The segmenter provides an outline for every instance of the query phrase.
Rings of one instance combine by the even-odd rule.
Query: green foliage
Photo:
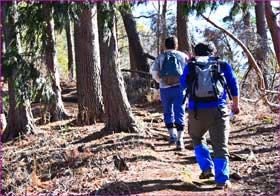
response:
[[[26,40],[30,39],[30,34],[34,34],[25,29],[28,20],[33,17],[27,16],[32,13],[25,11],[32,11],[32,9],[25,10],[25,8],[30,5],[25,3],[22,4],[18,3],[18,5],[14,4],[10,5],[4,18],[4,25],[6,25],[7,31],[4,32],[5,36],[6,46],[2,58],[3,71],[4,81],[9,80],[9,85],[11,85],[15,92],[15,94],[17,105],[25,102],[26,100],[31,99],[34,94],[34,89],[36,81],[40,74],[39,73],[35,66],[36,56],[36,52],[37,48],[32,47],[24,52],[20,52],[21,46],[18,34],[19,35]],[[25,30],[25,32],[20,34],[21,30]]]
[[[64,3],[54,2],[53,5],[53,9],[54,11],[53,16],[55,24],[54,25],[56,30],[60,33],[61,33],[64,28],[65,24],[70,20],[70,13],[72,13],[73,19],[77,18],[76,14],[71,12],[71,3]]]
[[[6,51],[3,53],[2,60],[4,81],[7,81],[9,78],[13,83],[13,87],[14,87],[17,105],[25,102],[25,100],[32,100],[36,95],[40,86],[37,79],[42,76],[37,66],[38,62],[41,57],[37,51],[41,44],[35,44],[33,45],[34,41],[32,39],[37,37],[36,33],[35,35],[36,30],[32,31],[30,30],[29,23],[34,20],[28,15],[32,9],[31,7],[27,8],[30,4],[19,4],[18,9],[21,13],[11,12],[12,11],[7,12],[7,17],[14,17],[17,13],[18,19],[15,24],[10,31],[10,35],[9,46],[6,47]],[[26,48],[25,52],[19,52],[19,41],[21,41]],[[17,40],[18,35],[20,33],[22,40]],[[5,21],[4,25],[7,25],[7,21]],[[31,27],[35,24],[30,24]],[[37,9],[35,8],[33,11]],[[23,30],[24,32],[20,31]],[[36,45],[37,47],[33,46]]]
[[[21,40],[26,48],[25,47],[26,51],[30,50],[35,51],[41,51],[42,49],[42,39],[44,39],[44,35],[43,31],[46,24],[44,21],[42,11],[43,13],[42,4],[40,3],[33,3],[19,2],[17,11],[18,13],[18,19],[15,25],[21,33]]]
[[[197,1],[194,1],[190,7],[187,8],[191,10],[187,10],[188,12],[193,13],[194,11],[197,13],[197,17],[198,16],[202,14],[209,8],[211,12],[216,10],[220,4],[221,5],[225,3],[222,2],[210,1],[201,2],[203,1],[195,0]]]
[[[134,0],[136,1],[131,1],[132,6],[137,5],[137,6],[141,4],[143,4],[148,5],[146,4],[150,1],[146,0],[138,0],[140,1]]]
[[[50,100],[52,100],[54,93],[52,87],[52,80],[51,76],[43,77],[45,76],[41,75],[40,76],[36,81],[36,94],[34,94],[34,97],[38,96],[40,97],[39,101],[45,103],[50,103]]]
[[[180,176],[182,179],[184,183],[188,183],[193,184],[193,177],[191,172],[189,171],[182,170],[181,172],[180,170]]]
[[[192,3],[190,2],[184,2],[184,15],[188,16],[193,10],[192,9]]]
[[[53,16],[55,24],[55,30],[59,31],[61,33],[64,28],[64,27],[69,20],[77,22],[78,21],[78,17],[84,9],[88,9],[92,8],[94,4],[93,3],[83,2],[85,3],[69,2],[62,2],[64,3],[56,2],[51,3],[51,4],[53,11]]]
[[[83,10],[91,9],[95,4],[101,4],[99,3],[95,3],[85,2],[81,3],[83,2],[76,3],[78,2],[70,2],[72,3],[68,3],[68,13],[71,21],[73,21],[77,22],[79,18],[78,16],[82,13]],[[58,14],[61,12],[57,11],[56,5],[57,7],[59,3],[57,2],[55,3],[54,4],[54,16],[57,12]],[[61,13],[65,15],[65,12]]]
[[[46,35],[45,35],[44,31],[47,25],[44,19],[43,10],[43,3],[39,2],[19,2],[17,7],[18,19],[15,25],[16,25],[20,33],[21,31],[22,41],[27,49],[37,50],[38,51],[43,52],[42,41],[46,39]],[[48,3],[53,11],[52,17],[53,16],[55,26],[55,30],[60,32],[64,29],[65,24],[68,20],[73,21],[78,21],[78,16],[82,11],[83,9],[87,9],[91,8],[94,4],[90,3],[63,2],[63,3],[58,2]]]
[[[229,15],[223,18],[223,22],[229,22],[234,20],[236,16],[240,13],[240,9],[241,10],[243,14],[244,13],[248,12],[250,7],[250,3],[244,2],[235,2],[232,7],[229,13]]]
[[[67,75],[68,73],[68,57],[67,44],[65,31],[61,31],[56,33],[56,42],[57,56],[58,64],[61,69],[63,73],[63,74]]]
[[[33,97],[35,90],[34,88],[36,81],[40,74],[38,70],[35,68],[35,64],[31,61],[27,61],[28,57],[32,56],[32,58],[33,58],[32,54],[19,54],[16,49],[11,50],[7,51],[3,56],[3,70],[5,70],[4,75],[4,79],[6,80],[9,78],[13,79],[14,85],[16,92],[17,103],[23,103],[26,99],[30,99]]]
[[[44,18],[43,9],[43,2],[18,2],[13,6],[9,6],[9,8],[3,19],[3,24],[6,25],[9,17],[15,17],[14,31],[16,29],[15,35],[9,36],[14,38],[7,48],[7,50],[2,58],[3,66],[3,73],[5,81],[9,78],[14,80],[14,87],[16,91],[17,103],[23,103],[25,99],[33,99],[37,96],[42,101],[46,102],[51,99],[54,92],[52,90],[52,76],[45,71],[45,74],[40,69],[45,66],[42,62],[44,51],[43,41],[47,39],[45,31],[47,25]],[[91,8],[94,4],[92,3],[76,3],[72,2],[64,3],[57,2],[48,4],[53,11],[53,16],[55,24],[55,29],[61,32],[64,27],[66,19],[68,19],[76,21],[82,10]],[[62,65],[63,70],[67,70],[67,61],[66,38],[60,35],[58,39],[58,61],[60,65]],[[16,34],[20,34],[22,48],[24,52],[19,53],[18,46],[16,46]],[[39,68],[39,63],[43,67]]]
[[[255,132],[258,130],[256,127],[251,127],[253,128],[249,128],[248,131]]]
[[[136,27],[138,32],[139,32],[147,33],[151,30],[149,29],[143,24],[137,24],[137,26]]]
[[[9,97],[6,93],[2,93],[2,113],[6,113],[7,115],[8,111],[9,99]]]
[[[121,13],[122,12],[132,13],[132,9],[133,3],[131,2],[121,2],[123,3],[119,3],[118,5],[118,9]]]
[[[267,124],[273,124],[273,119],[269,117],[264,117],[264,119],[262,121]]]
[[[98,6],[99,13],[103,13],[102,14],[98,16],[98,27],[100,28],[99,31],[103,32],[107,31],[112,28],[114,20],[116,10],[117,6],[115,3],[109,2],[105,2],[103,3],[99,3]],[[119,5],[119,9],[125,9],[120,5]],[[125,4],[122,6],[127,6],[126,3],[122,3]]]

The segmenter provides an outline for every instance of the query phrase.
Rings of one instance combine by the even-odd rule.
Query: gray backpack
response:
[[[196,102],[211,102],[219,100],[223,95],[226,87],[226,81],[224,75],[222,71],[225,67],[223,64],[217,61],[214,61],[202,62],[193,61],[188,64],[189,71],[189,75],[187,77],[188,89],[188,93],[192,99]]]

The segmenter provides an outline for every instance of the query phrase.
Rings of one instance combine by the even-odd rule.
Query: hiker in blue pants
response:
[[[199,178],[204,179],[215,176],[216,188],[220,189],[229,188],[231,184],[229,180],[229,164],[228,141],[230,128],[229,119],[229,115],[227,105],[227,95],[232,98],[232,105],[231,109],[234,114],[238,114],[240,112],[239,103],[239,90],[237,78],[231,66],[225,62],[219,60],[212,55],[215,53],[215,46],[211,43],[200,43],[195,46],[195,57],[191,60],[189,62],[185,68],[183,74],[180,79],[180,83],[182,87],[187,88],[188,98],[189,99],[188,106],[189,119],[188,124],[188,132],[193,142],[196,159],[202,172]],[[205,133],[209,131],[212,146],[214,153],[214,157],[213,160],[205,143]]]
[[[157,57],[154,63],[151,68],[150,72],[154,80],[159,83],[160,87],[160,96],[164,111],[164,121],[169,133],[169,144],[175,144],[178,150],[184,150],[184,144],[183,140],[185,121],[185,105],[183,102],[185,91],[180,86],[180,77],[186,64],[188,57],[184,52],[177,51],[178,43],[176,36],[170,36],[165,41],[165,51]],[[177,131],[173,128],[176,127]]]

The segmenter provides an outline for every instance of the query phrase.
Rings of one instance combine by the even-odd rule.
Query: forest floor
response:
[[[214,190],[214,178],[207,180],[199,180],[200,171],[195,159],[191,141],[186,130],[185,139],[186,151],[177,151],[174,146],[168,145],[168,135],[163,122],[162,108],[159,101],[133,104],[132,109],[135,116],[142,121],[141,127],[146,130],[138,134],[125,132],[110,134],[103,130],[105,124],[99,123],[89,126],[77,126],[75,118],[77,112],[76,93],[74,85],[63,86],[63,96],[66,108],[74,117],[67,120],[40,125],[37,118],[37,125],[40,129],[37,133],[2,145],[2,194],[80,194],[107,195],[133,194],[142,195],[204,195],[227,194],[279,194],[279,147],[278,143],[279,115],[264,107],[261,103],[253,104],[242,101],[241,106],[242,111],[240,115],[236,115],[231,124],[232,128],[229,141],[231,180],[233,187],[228,190]],[[41,107],[37,104],[33,104],[33,113],[38,116]],[[125,162],[120,168],[115,167],[118,157]]]

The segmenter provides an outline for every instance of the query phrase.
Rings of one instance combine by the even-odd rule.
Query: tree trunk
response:
[[[188,26],[188,15],[185,14],[186,10],[186,6],[188,2],[182,2],[178,1],[177,4],[177,28],[178,46],[178,50],[182,51],[188,54],[190,51],[191,53],[191,46],[189,41]]]
[[[134,61],[136,64],[137,70],[142,71],[149,72],[149,68],[148,59],[145,53],[142,45],[141,40],[136,28],[136,22],[133,17],[133,15],[126,10],[122,9],[121,8],[121,13],[124,24],[128,38],[130,48],[131,46],[131,51],[134,57]]]
[[[137,71],[138,70],[136,66],[136,62],[134,57],[134,53],[131,45],[129,45],[129,51],[130,65],[130,69],[132,70],[136,70]],[[131,76],[133,77],[135,77],[139,74],[135,73],[132,73]]]
[[[65,27],[67,42],[68,59],[68,64],[69,78],[70,80],[74,80],[74,59],[73,44],[72,40],[73,36],[71,29],[71,22],[69,18],[69,14],[68,16]]]
[[[161,15],[160,9],[161,11],[160,6],[160,0],[158,0],[158,4],[157,17],[157,57],[160,53],[160,26],[161,20],[160,13]]]
[[[251,40],[248,38],[252,37],[251,22],[251,15],[249,11],[249,9],[243,9],[242,12],[242,17],[244,28],[245,36],[241,38],[240,37],[241,41],[245,44],[245,46],[249,47],[250,45]],[[255,65],[252,65],[251,61],[248,62],[249,66],[244,75],[241,83],[240,83],[241,88],[243,88],[250,72],[253,69],[251,68]]]
[[[33,115],[32,116],[30,101],[26,98],[23,103],[17,103],[17,96],[20,96],[16,92],[15,85],[18,66],[14,66],[12,72],[11,76],[9,76],[8,81],[8,85],[9,105],[7,125],[2,136],[2,142],[6,142],[24,134],[34,133],[36,129],[34,122]],[[14,10],[14,16],[8,16],[8,20],[7,24],[3,24],[3,29],[4,37],[6,45],[5,51],[9,53],[9,50],[14,50],[18,53],[20,50],[20,42],[15,25],[17,19],[16,12],[16,6],[15,2],[10,3],[6,2],[2,3],[3,9],[7,10],[11,5]]]
[[[51,121],[55,121],[63,119],[68,117],[69,116],[65,110],[64,107],[62,100],[60,82],[60,77],[58,68],[58,64],[56,54],[55,46],[54,25],[53,16],[53,11],[51,7],[51,4],[43,3],[43,13],[44,19],[46,23],[45,34],[45,40],[43,40],[44,44],[43,44],[45,51],[45,58],[48,69],[51,79],[53,94],[50,99],[50,103],[49,104],[48,109],[50,113],[50,119]]]
[[[75,51],[76,65],[77,90],[78,98],[78,123],[86,125],[93,124],[102,119],[104,113],[103,104],[102,92],[101,87],[101,74],[100,59],[98,34],[97,21],[97,14],[96,5],[95,3],[92,9],[84,9],[79,16],[79,20],[75,23],[74,28]]]
[[[15,78],[15,73],[17,68],[16,67],[13,71],[13,75],[12,77],[8,79],[9,101],[8,119],[6,128],[2,136],[2,142],[6,142],[15,138],[21,135],[35,133],[36,128],[31,110],[31,105],[29,100],[27,98],[24,102],[17,105],[16,98],[16,90],[14,86],[15,84],[16,76]]]
[[[2,53],[3,55],[6,51],[6,45],[5,41],[6,43],[5,36],[5,28],[7,27],[4,27],[8,24],[4,24],[5,22],[5,18],[7,14],[7,10],[9,6],[8,5],[7,6],[8,2],[4,3],[6,2],[0,2],[1,12],[1,24],[3,25],[2,28],[2,32],[3,36],[1,40]],[[1,72],[0,73],[3,73],[2,69],[2,65],[0,68]]]
[[[167,26],[166,21],[167,5],[167,0],[164,0],[163,6],[162,7],[161,22],[161,45],[160,43],[161,52],[163,52],[165,48],[165,40],[167,37]]]
[[[117,62],[118,55],[117,38],[116,40],[115,22],[114,17],[115,19],[116,13],[114,3],[110,2],[110,3],[107,2],[100,6],[98,10],[100,35],[100,49],[102,54],[101,58],[102,70],[102,84],[104,100],[105,111],[106,117],[106,129],[109,131],[119,132],[120,131],[136,131],[135,121],[128,101],[127,96],[124,85],[124,83],[119,66]],[[101,18],[105,11],[110,12],[109,16],[105,21]]]
[[[259,47],[257,47],[256,52],[256,59],[262,70],[266,89],[268,86],[267,79],[266,74],[267,76],[267,69],[268,63],[267,65],[268,51],[266,27],[265,16],[264,2],[258,1],[257,1],[255,5],[256,22],[257,32],[260,38]]]
[[[269,29],[271,34],[274,47],[274,48],[276,55],[278,63],[278,66],[280,66],[280,50],[279,46],[280,36],[280,27],[278,27],[276,21],[276,17],[272,10],[271,3],[270,1],[266,1],[265,4],[265,14],[268,26]]]
[[[251,37],[251,31],[252,33],[251,26],[251,15],[249,11],[249,9],[244,9],[246,10],[242,10],[242,18],[244,27],[242,28],[244,28],[245,36],[244,35],[243,40],[241,37],[243,44],[244,42],[246,46],[249,46],[250,44],[250,39],[247,37]]]
[[[246,11],[243,16],[243,22],[246,29],[251,27],[251,20],[250,22],[251,18],[251,15],[249,11],[250,10],[246,10]]]

